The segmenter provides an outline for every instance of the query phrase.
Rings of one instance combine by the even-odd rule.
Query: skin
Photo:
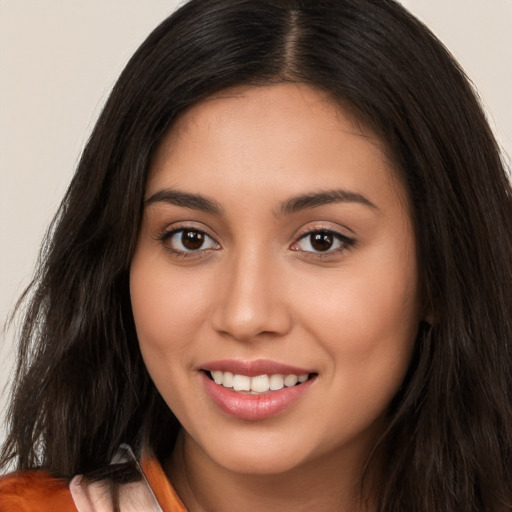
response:
[[[405,375],[421,315],[415,241],[407,195],[379,140],[322,93],[303,84],[282,84],[263,87],[248,87],[223,92],[189,109],[169,132],[156,153],[147,184],[145,214],[130,274],[133,311],[143,357],[155,384],[183,427],[177,447],[165,470],[190,511],[263,510],[368,510],[359,498],[362,467],[384,426],[384,413]],[[207,362],[222,359],[249,361],[265,359],[311,369],[318,377],[296,403],[273,417],[255,421],[242,420],[222,412],[205,391],[199,368]],[[198,209],[197,204],[178,205],[161,191],[176,190],[209,198],[221,212]],[[165,237],[166,233],[185,228],[206,233],[204,245],[183,255],[180,235]],[[290,207],[290,198],[342,189],[346,200],[323,199],[325,204]],[[341,235],[328,250],[315,250],[308,232],[333,231]]]

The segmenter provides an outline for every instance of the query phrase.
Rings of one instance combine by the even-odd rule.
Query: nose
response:
[[[286,284],[278,267],[268,255],[262,251],[258,254],[244,255],[233,258],[219,276],[219,283],[217,296],[212,317],[213,326],[216,331],[240,341],[254,341],[263,337],[275,337],[284,335],[290,330],[292,323],[292,317],[286,298]]]

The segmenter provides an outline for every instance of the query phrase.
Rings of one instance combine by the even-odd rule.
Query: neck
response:
[[[240,509],[249,512],[265,510],[265,512],[284,511],[302,512],[314,510],[321,512],[370,512],[374,510],[367,493],[362,491],[361,480],[364,468],[360,458],[348,453],[331,453],[327,456],[279,474],[251,474],[234,472],[217,464],[186,435],[181,433],[172,456],[165,466],[166,473],[189,512],[221,512]]]

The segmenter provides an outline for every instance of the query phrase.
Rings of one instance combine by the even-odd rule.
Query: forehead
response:
[[[317,120],[324,124],[327,116],[331,118],[334,124],[339,120],[338,113],[345,119],[349,118],[348,126],[361,133],[370,134],[367,130],[358,125],[355,116],[349,115],[348,108],[343,108],[340,103],[335,101],[331,95],[324,91],[302,83],[286,82],[286,83],[257,86],[240,86],[228,88],[214,94],[198,103],[187,110],[179,118],[173,127],[172,132],[176,135],[181,134],[194,127],[197,121],[201,122],[207,119],[213,124],[225,121],[228,116],[234,121],[244,122],[247,117],[251,117],[251,121],[257,124],[268,125],[277,118],[281,119],[293,116],[297,119],[302,118],[310,124],[314,121],[310,113],[323,114],[323,118]],[[222,118],[217,117],[222,111]]]
[[[378,189],[384,181],[396,185],[397,174],[381,140],[355,119],[355,117],[327,94],[304,84],[288,83],[261,87],[241,87],[223,91],[197,104],[184,113],[164,138],[157,151],[153,161],[147,187],[147,194],[154,193],[158,187],[179,185],[206,194],[223,184],[225,190],[236,190],[244,182],[249,189],[266,189],[270,193],[285,186],[290,195],[302,193],[302,188],[336,188],[341,185],[357,192],[365,182]]]
[[[200,125],[218,129],[232,125],[238,121],[242,124],[248,120],[256,126],[263,126],[270,132],[276,120],[284,121],[293,117],[294,122],[303,120],[301,124],[292,126],[296,130],[301,126],[313,129],[327,129],[341,130],[346,129],[365,138],[385,151],[383,141],[358,119],[352,106],[342,101],[335,100],[331,94],[306,84],[289,82],[259,86],[239,86],[226,89],[216,93],[187,109],[172,126],[163,141],[164,145],[170,138],[176,138],[189,132]]]

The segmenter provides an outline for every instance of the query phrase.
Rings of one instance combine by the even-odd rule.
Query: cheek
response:
[[[189,333],[198,327],[198,320],[203,312],[206,297],[205,290],[192,284],[185,273],[173,273],[169,271],[169,264],[156,259],[152,260],[136,254],[132,263],[130,274],[130,288],[132,308],[137,331],[141,345],[152,344],[156,349],[159,345],[162,349],[177,347],[185,342]]]
[[[305,327],[323,346],[327,360],[326,365],[334,370],[330,376],[339,389],[351,391],[345,398],[353,403],[378,408],[386,405],[401,384],[409,363],[420,319],[416,268],[415,259],[398,250],[383,246],[381,250],[373,252],[368,259],[340,268],[335,274],[331,273],[328,280],[317,279],[313,282],[305,281],[308,292],[302,294],[301,309]]]
[[[336,352],[342,353],[346,356],[362,357],[380,347],[390,349],[393,344],[398,348],[413,337],[419,321],[417,293],[415,281],[392,273],[384,274],[370,270],[361,275],[350,271],[330,278],[325,287],[319,286],[318,280],[314,286],[310,286],[307,293],[303,293],[300,301],[301,315],[308,329],[314,332],[317,338],[323,340]]]
[[[181,273],[177,275],[169,272],[169,265],[165,258],[154,258],[148,257],[143,252],[135,254],[130,272],[130,288],[132,307],[140,349],[149,374],[164,399],[174,412],[186,418],[187,402],[190,398],[190,391],[186,386],[187,374],[192,367],[189,358],[190,339],[194,337],[200,328],[198,319],[204,317],[205,294],[201,293],[201,289],[190,285],[190,281]]]
[[[337,294],[337,301],[331,296],[326,302],[329,306],[322,308],[316,307],[317,315],[314,324],[309,324],[310,330],[323,348],[326,371],[324,375],[327,384],[333,392],[332,406],[326,409],[325,404],[319,404],[316,413],[320,416],[329,415],[329,421],[338,428],[339,432],[356,432],[365,430],[368,426],[380,424],[377,419],[383,419],[390,403],[397,392],[406,374],[414,344],[418,324],[414,300],[407,304],[409,299],[398,301],[396,295],[389,289],[381,289],[372,294],[364,293],[362,287],[357,286],[357,291],[347,289],[350,283],[345,281],[346,288]],[[313,311],[314,305],[309,305],[308,312]],[[409,297],[408,289],[404,296]]]
[[[191,366],[187,362],[187,347],[195,332],[200,328],[198,318],[204,318],[205,296],[201,287],[192,286],[184,271],[177,274],[170,271],[170,266],[165,256],[154,257],[150,251],[144,251],[143,247],[137,251],[133,259],[130,272],[130,289],[132,308],[140,349],[147,368],[152,378],[165,397],[179,387],[182,372]]]

